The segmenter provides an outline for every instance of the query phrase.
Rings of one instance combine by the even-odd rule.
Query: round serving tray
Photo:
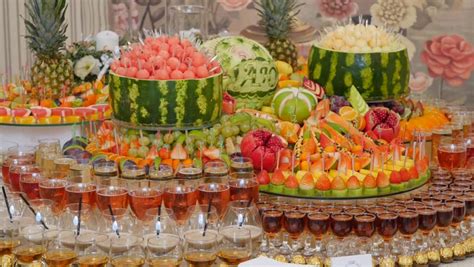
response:
[[[272,192],[268,190],[264,190],[260,189],[260,193],[280,197],[284,197],[293,199],[322,200],[350,200],[371,199],[383,197],[388,197],[402,194],[414,191],[424,186],[428,182],[431,175],[430,170],[422,177],[418,179],[422,179],[415,185],[407,189],[397,191],[393,192],[383,193],[375,195],[347,196],[342,197],[330,196],[311,196],[299,195],[279,193]]]

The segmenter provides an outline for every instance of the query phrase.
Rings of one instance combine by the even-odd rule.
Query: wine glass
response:
[[[305,213],[297,210],[291,211],[285,211],[283,215],[283,226],[288,234],[291,241],[291,250],[295,251],[301,248],[301,242],[298,240],[303,233],[305,229]],[[283,246],[285,248],[285,240]]]
[[[170,182],[164,190],[163,197],[163,202],[166,208],[172,209],[175,217],[180,225],[184,224],[189,217],[188,211],[190,207],[196,205],[198,193],[193,185],[185,185],[183,181],[178,179]]]
[[[20,244],[19,229],[19,222],[14,220],[10,221],[7,215],[3,217],[0,217],[0,260],[4,256],[12,257],[12,250]]]
[[[370,245],[370,241],[376,230],[375,222],[376,216],[372,214],[368,213],[360,214],[354,216],[354,231],[357,237],[357,247],[355,252],[358,254],[365,254],[371,250]]]
[[[113,161],[106,161],[104,162],[100,162],[93,165],[93,170],[94,178],[96,182],[100,182],[100,180],[110,178],[118,178],[118,169],[117,164]]]
[[[90,204],[89,205],[93,208],[97,207],[96,206],[96,190],[97,186],[95,184],[89,183],[68,183],[68,184],[65,189],[66,195],[66,199],[68,204],[75,203],[79,203],[82,198],[82,203]]]
[[[467,150],[465,142],[462,140],[457,140],[453,138],[449,137],[441,138],[441,141],[439,145],[437,154],[440,167],[450,170],[464,167],[466,162],[467,154]]]
[[[239,178],[237,174],[234,173],[230,175],[229,188],[230,186],[230,197],[232,201],[237,200],[244,200],[258,202],[259,194],[259,185],[255,177],[245,178]]]
[[[207,162],[204,166],[204,182],[209,183],[223,183],[227,182],[227,176],[229,171],[227,166],[224,161],[216,160],[215,160]]]
[[[66,187],[69,183],[65,180],[57,179],[45,179],[40,181],[39,186],[39,194],[42,199],[48,199],[54,202],[54,206],[53,211],[57,214],[63,211],[66,204]]]
[[[453,219],[451,225],[452,231],[451,233],[452,241],[461,239],[460,238],[460,234],[459,227],[460,225],[463,221],[465,217],[466,213],[466,206],[464,201],[458,198],[459,199],[455,199],[447,201],[446,200],[446,205],[452,206],[453,210]]]
[[[281,245],[281,240],[278,238],[280,233],[283,226],[283,211],[276,209],[270,209],[262,211],[262,227],[264,231],[266,236],[269,240],[270,245],[272,249]],[[265,251],[269,250],[267,247],[260,248]]]
[[[54,214],[53,210],[54,204],[54,202],[48,199],[34,199],[29,201],[29,202],[31,206],[35,210],[36,214],[31,214],[34,218],[37,223],[46,224],[46,226],[53,228],[57,225],[58,221],[56,220],[58,219]]]
[[[198,203],[202,205],[207,205],[210,201],[212,206],[216,207],[218,215],[222,218],[227,208],[228,203],[230,199],[230,192],[229,185],[220,183],[207,183],[199,185],[198,190]]]
[[[76,233],[79,223],[81,228],[81,232],[88,231],[92,231],[96,230],[97,225],[97,221],[95,220],[95,216],[93,215],[91,205],[84,203],[80,205],[79,203],[72,203],[66,205],[65,210],[59,217],[60,222],[59,223],[59,228],[64,230],[68,230],[72,231]]]
[[[399,216],[395,213],[391,212],[386,212],[379,213],[375,216],[377,216],[377,220],[378,222],[376,226],[378,234],[383,238],[384,242],[384,255],[386,256],[391,255],[390,244],[390,242],[397,232],[398,230],[398,225],[397,221]]]
[[[19,144],[11,141],[0,139],[0,166],[2,167],[2,171],[0,174],[2,177],[3,184],[6,185],[9,183],[8,180],[8,167],[7,167],[9,163],[7,161],[7,152],[9,148],[17,148]]]
[[[47,266],[56,267],[68,266],[74,262],[78,254],[74,250],[74,246],[73,248],[64,245],[68,243],[63,241],[71,238],[71,231],[61,231],[53,230],[52,236],[56,237],[50,240],[47,240],[46,245],[46,251],[43,256],[43,260]],[[45,236],[49,236],[48,234]],[[74,244],[74,242],[71,243]]]
[[[162,187],[164,187],[165,183],[168,181],[173,179],[173,170],[171,166],[163,164],[162,164],[158,166],[152,165],[149,170],[149,179],[152,180],[161,182]]]
[[[144,266],[146,257],[144,249],[142,247],[143,239],[138,236],[128,234],[124,234],[119,236],[115,235],[109,236],[110,242],[110,250],[109,254],[111,258],[110,261],[110,265],[114,267],[131,266]]]
[[[41,259],[43,255],[46,251],[45,244],[46,240],[45,236],[46,230],[40,225],[31,225],[20,229],[19,235],[20,239],[20,245],[13,248],[12,253],[15,258],[15,266],[31,266],[32,264],[36,264],[41,266]]]
[[[414,250],[413,246],[413,242],[412,238],[418,229],[419,225],[419,216],[417,212],[409,210],[405,210],[398,213],[398,229],[405,241],[405,243],[403,246],[404,251],[404,255],[408,255]]]
[[[422,243],[419,248],[423,249],[427,248],[431,246],[429,236],[432,231],[436,226],[437,220],[437,213],[435,209],[430,206],[425,207],[417,210],[417,211],[419,215],[419,230],[421,231],[422,235],[423,238]]]
[[[139,180],[135,181],[128,181],[128,193],[130,208],[135,217],[141,221],[145,220],[145,214],[147,210],[152,209],[156,209],[161,206],[162,200],[162,192],[159,188],[159,182],[152,180]]]
[[[184,259],[188,262],[189,266],[194,267],[199,267],[212,266],[217,259],[218,239],[218,233],[199,230],[192,230],[194,231],[189,231],[184,234]]]
[[[166,208],[160,207],[162,208],[150,209],[146,211],[145,216],[146,227],[144,231],[146,239],[151,236],[153,236],[159,233],[160,235],[163,233],[174,235],[180,235],[180,229],[177,224],[177,222],[172,210]]]
[[[24,163],[20,161],[12,160],[11,163],[9,170],[9,178],[10,186],[11,190],[15,191],[19,191],[21,190],[20,185],[20,177],[22,173],[40,173],[40,170],[38,166],[29,163],[25,164]]]
[[[112,178],[102,178],[97,181],[97,188],[96,192],[97,202],[97,206],[101,212],[108,211],[109,207],[115,208],[126,209],[128,206],[128,192],[127,185],[126,181],[122,179]]]
[[[101,218],[100,222],[101,222],[98,226],[98,231],[106,233],[116,233],[118,234],[123,233],[127,233],[138,234],[141,230],[136,223],[130,216],[127,208],[111,208],[101,212]]]
[[[231,173],[235,173],[236,174],[236,178],[249,178],[253,176],[254,176],[253,164],[251,159],[247,157],[236,156],[231,158],[231,162],[230,169]]]
[[[233,226],[222,227],[219,232],[223,237],[219,247],[218,257],[226,264],[230,266],[236,266],[241,263],[245,261],[249,260],[252,254],[252,242],[251,233],[249,229],[248,229],[233,225]]]
[[[315,246],[315,250],[314,250],[317,254],[321,254],[324,249],[323,246],[322,240],[324,236],[327,232],[329,228],[330,222],[330,214],[321,211],[318,211],[307,214],[307,227],[309,231],[314,237],[316,241]]]
[[[36,199],[40,198],[39,189],[39,183],[44,179],[43,175],[39,172],[29,171],[25,171],[20,174],[20,190],[25,194],[28,199]]]
[[[4,196],[1,192],[0,195],[0,202],[1,200],[0,209],[0,217],[7,218],[11,215],[13,220],[20,219],[21,219],[24,213],[26,206],[24,202],[20,197],[21,192],[18,192],[6,191],[6,196],[8,200],[8,210],[6,205],[7,201],[6,201]],[[8,212],[9,209],[10,212]]]
[[[95,232],[88,232],[76,236],[75,241],[75,250],[78,256],[77,256],[76,264],[80,267],[88,267],[92,266],[97,267],[105,267],[109,260],[108,251],[109,250],[97,245],[101,243],[107,243],[109,239],[108,235]]]

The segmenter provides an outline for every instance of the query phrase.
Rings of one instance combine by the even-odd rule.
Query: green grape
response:
[[[243,133],[247,133],[250,129],[251,127],[249,123],[244,123],[240,125],[240,131]]]
[[[210,128],[209,133],[209,134],[213,136],[217,136],[218,135],[218,131],[214,128]]]
[[[138,153],[138,149],[136,148],[130,148],[128,151],[128,156],[133,157],[137,157]]]
[[[229,115],[222,115],[220,120],[221,120],[222,123],[229,121],[230,117]]]
[[[174,136],[172,134],[168,133],[163,136],[164,142],[164,143],[168,144],[172,144],[174,141]]]
[[[141,146],[138,150],[138,156],[141,158],[145,158],[147,155],[149,150],[148,147],[144,146]]]
[[[232,127],[225,127],[222,129],[222,133],[221,133],[225,138],[230,137],[234,135],[233,132]]]
[[[174,131],[173,134],[174,138],[177,139],[178,139],[182,134],[184,134],[179,131]]]
[[[150,143],[150,139],[148,137],[144,136],[140,138],[139,139],[139,143],[143,146],[148,146]]]
[[[239,126],[234,125],[231,129],[232,129],[232,135],[239,135],[240,131],[240,130]]]

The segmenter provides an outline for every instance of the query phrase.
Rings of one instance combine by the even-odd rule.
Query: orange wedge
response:
[[[70,116],[66,116],[65,118],[65,122],[68,123],[79,123],[81,121],[81,117],[76,115],[72,115]]]
[[[339,115],[347,121],[352,121],[356,120],[359,116],[358,112],[353,108],[349,106],[343,106],[345,107],[341,107],[339,111]]]
[[[0,123],[11,123],[13,122],[13,118],[10,116],[0,116]]]
[[[19,124],[36,124],[36,121],[34,117],[30,116],[26,117],[18,117],[16,118],[16,122]]]

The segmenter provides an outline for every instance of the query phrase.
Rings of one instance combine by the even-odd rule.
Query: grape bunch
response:
[[[345,99],[345,97],[341,96],[334,95],[330,97],[331,107],[331,111],[338,113],[340,108],[346,106],[351,106],[350,102]]]

